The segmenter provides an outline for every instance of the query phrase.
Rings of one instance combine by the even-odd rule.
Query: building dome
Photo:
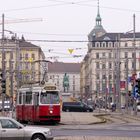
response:
[[[94,28],[92,29],[88,36],[89,41],[92,41],[93,39],[93,38],[101,36],[105,34],[106,32],[102,25],[102,21],[101,23],[102,20],[100,15],[99,6],[99,0],[98,3],[98,8],[97,15],[95,21],[96,19],[96,24]]]

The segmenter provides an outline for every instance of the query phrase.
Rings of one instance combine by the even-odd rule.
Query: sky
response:
[[[12,31],[14,34],[15,32],[20,39],[23,34],[25,38],[34,44],[40,46],[44,52],[47,60],[55,61],[56,60],[63,62],[70,62],[74,63],[81,62],[87,53],[87,42],[88,38],[87,37],[90,32],[95,26],[95,19],[97,15],[97,0],[0,0],[1,4],[0,5],[0,16],[1,18],[3,13],[5,16],[5,30]],[[100,13],[102,20],[102,24],[104,28],[107,32],[127,32],[133,29],[133,14],[137,15],[136,16],[136,32],[140,32],[140,11],[139,7],[140,3],[140,0],[100,0]],[[20,19],[27,19],[31,22],[24,22],[16,23]],[[5,31],[5,35],[8,37],[12,36],[9,33],[9,32]],[[6,24],[6,21],[10,21],[11,19],[13,23],[9,24]],[[69,50],[74,50],[71,54]],[[74,42],[76,41],[82,41],[80,42]]]

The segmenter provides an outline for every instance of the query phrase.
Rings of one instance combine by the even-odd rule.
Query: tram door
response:
[[[33,106],[34,110],[34,112],[33,110],[34,114],[33,117],[34,115],[33,120],[35,121],[39,121],[39,94],[40,93],[36,92],[34,93],[33,94],[33,99],[34,103],[33,101],[34,108]]]

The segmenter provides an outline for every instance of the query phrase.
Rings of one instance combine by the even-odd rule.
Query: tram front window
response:
[[[59,102],[59,97],[57,92],[46,92],[44,93],[45,92],[41,93],[40,100],[41,104],[58,104]]]

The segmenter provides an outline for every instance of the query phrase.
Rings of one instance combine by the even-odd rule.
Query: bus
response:
[[[61,118],[60,111],[60,102],[59,91],[56,87],[55,85],[47,84],[43,86],[37,85],[25,86],[20,88],[17,95],[16,114],[16,118],[19,122],[26,123],[30,122],[35,123],[48,122],[52,122],[59,123]]]

